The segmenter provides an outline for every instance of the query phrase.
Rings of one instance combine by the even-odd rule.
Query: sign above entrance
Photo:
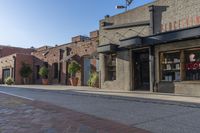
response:
[[[161,31],[163,32],[175,30],[179,29],[186,28],[194,26],[200,25],[200,16],[192,16],[194,17],[189,17],[182,19],[176,20],[171,22],[165,23],[161,25]]]

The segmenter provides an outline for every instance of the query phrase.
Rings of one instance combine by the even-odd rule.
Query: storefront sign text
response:
[[[161,25],[161,31],[164,32],[178,29],[190,27],[198,25],[200,25],[200,16],[196,16],[194,17],[190,17],[182,19],[167,23]]]
[[[186,69],[189,70],[200,70],[200,62],[192,62],[194,63],[190,63],[186,64]]]

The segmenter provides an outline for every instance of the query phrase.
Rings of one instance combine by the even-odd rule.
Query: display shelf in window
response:
[[[198,49],[196,50],[189,50],[185,52],[186,61],[184,62],[186,62],[185,66],[186,74],[186,80],[200,80],[200,50]]]
[[[161,57],[160,55],[161,61],[161,81],[169,81],[167,82],[180,81],[181,79],[180,73],[181,65],[180,56],[180,52],[176,52],[172,53],[161,53]]]

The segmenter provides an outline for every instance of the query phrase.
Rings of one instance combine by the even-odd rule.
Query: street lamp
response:
[[[126,12],[128,10],[128,6],[130,6],[133,1],[134,0],[125,0],[125,5],[118,5],[117,4],[116,9],[125,9]]]

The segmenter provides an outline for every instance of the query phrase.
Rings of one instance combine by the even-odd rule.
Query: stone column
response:
[[[155,52],[153,51],[155,51],[153,46],[149,48],[149,63],[150,77],[150,91],[153,92],[154,92],[154,88],[155,78]]]
[[[99,56],[99,71],[100,71],[99,75],[100,79],[99,77],[100,81],[100,88],[104,87],[103,86],[104,81],[105,83],[106,77],[106,73],[105,62],[105,58],[104,54],[100,53]]]
[[[61,81],[61,76],[60,78],[61,74],[60,76],[61,73],[60,70],[61,72],[60,67],[60,61],[56,62],[58,63],[58,75],[57,73],[58,78],[58,82],[60,85]],[[54,70],[55,70],[55,69],[54,68]]]

